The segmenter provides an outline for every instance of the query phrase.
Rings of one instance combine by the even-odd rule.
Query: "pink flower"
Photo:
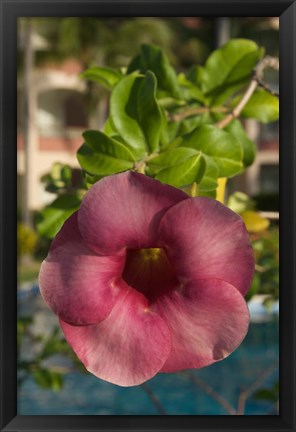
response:
[[[68,219],[52,243],[48,256],[42,265],[39,279],[41,292],[48,305],[59,317],[65,337],[87,369],[97,377],[122,386],[138,385],[151,378],[159,372],[172,372],[190,368],[200,368],[224,358],[240,344],[248,331],[249,315],[244,297],[251,284],[254,266],[253,254],[244,224],[239,216],[215,200],[203,197],[191,198],[180,190],[132,171],[103,178],[86,193],[79,210]]]

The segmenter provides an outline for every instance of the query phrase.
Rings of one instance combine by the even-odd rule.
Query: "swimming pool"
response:
[[[64,388],[58,392],[43,389],[37,386],[31,378],[25,381],[18,392],[18,415],[156,415],[160,414],[177,415],[229,415],[226,407],[227,403],[236,409],[241,393],[255,383],[258,378],[262,381],[261,387],[271,386],[278,378],[279,335],[278,320],[275,316],[270,322],[251,323],[248,335],[238,349],[226,359],[203,369],[170,374],[159,374],[142,386],[123,388],[103,381],[90,374],[82,374],[76,371],[66,374]],[[246,400],[245,409],[245,415],[266,415],[275,414],[273,404],[263,401],[259,401],[250,397]],[[43,316],[46,312],[42,310],[38,312]],[[219,397],[224,399],[222,404],[218,401]]]

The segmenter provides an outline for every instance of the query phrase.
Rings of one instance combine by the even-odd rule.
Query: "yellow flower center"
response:
[[[139,250],[142,257],[145,261],[148,260],[155,261],[159,259],[161,255],[162,249],[160,248],[143,248]]]

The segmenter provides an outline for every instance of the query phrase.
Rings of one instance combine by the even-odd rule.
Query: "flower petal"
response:
[[[126,172],[103,178],[93,186],[84,197],[79,212],[78,218],[80,231],[89,246],[99,254],[112,254],[124,248],[147,248],[156,246],[157,238],[157,230],[160,219],[168,208],[182,200],[187,199],[188,195],[177,189],[159,182],[144,175],[133,172]]]
[[[101,321],[109,314],[114,304],[118,291],[113,282],[121,274],[125,259],[123,255],[100,257],[87,247],[79,232],[77,220],[77,212],[75,212],[65,223],[51,245],[48,256],[42,264],[39,276],[39,285],[42,296],[51,309],[63,320],[75,325],[81,325],[90,324]]]
[[[186,280],[211,277],[222,279],[233,284],[244,296],[250,287],[254,271],[254,255],[244,223],[238,215],[217,201],[206,197],[189,198],[169,209],[162,219],[159,227],[161,243],[166,249],[167,254],[178,275]]]
[[[228,283],[217,279],[200,279],[191,282],[180,291],[174,291],[168,296],[161,297],[152,307],[167,323],[172,335],[172,348],[169,356],[161,372],[171,372],[191,368],[201,368],[226,357],[241,343],[247,333],[249,321],[249,312],[245,300],[238,290]]]
[[[151,378],[159,371],[168,357],[171,347],[171,336],[167,326],[162,319],[148,308],[148,303],[142,294],[130,289],[127,295],[123,294],[117,302],[110,314],[103,322],[95,325],[80,327],[71,326],[61,321],[61,325],[67,340],[89,372],[102,379],[121,386],[131,386],[138,385]]]

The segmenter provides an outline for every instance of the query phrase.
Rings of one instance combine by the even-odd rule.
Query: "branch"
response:
[[[278,364],[279,363],[275,362],[267,370],[263,371],[251,385],[245,390],[240,393],[238,401],[238,405],[237,410],[210,386],[194,374],[189,373],[189,375],[195,385],[203,390],[215,400],[227,411],[229,415],[243,415],[244,413],[246,400],[254,393],[271,374],[275,371]]]
[[[258,78],[257,77],[258,86],[262,88],[272,95],[275,96],[279,97],[279,93],[276,91],[272,90],[268,84]]]
[[[245,390],[240,393],[238,401],[237,415],[243,415],[244,413],[246,400],[255,392],[272,373],[276,370],[278,364],[276,361],[276,363],[272,365],[267,369],[261,373],[255,381]]]
[[[180,112],[179,112],[175,114],[168,114],[169,120],[174,121],[181,121],[186,118],[189,117],[200,114],[213,112],[211,113],[224,113],[228,111],[226,107],[211,107],[213,108],[207,107],[192,107]]]
[[[189,374],[195,385],[203,390],[221,405],[226,411],[230,415],[236,415],[236,410],[220,395],[211,387],[198,377],[191,373],[189,373]]]
[[[146,383],[143,383],[141,386],[153,404],[160,415],[167,415],[167,413],[158,399],[150,388]]]
[[[223,119],[216,124],[217,127],[222,128],[226,127],[233,120],[238,117],[245,106],[258,86],[264,87],[267,91],[271,92],[268,86],[262,80],[264,69],[268,68],[272,68],[278,70],[279,68],[279,61],[277,58],[266,56],[258,63],[253,72],[253,77],[246,90],[242,98],[239,102],[237,106],[232,110],[232,112]]]
[[[275,70],[279,70],[279,59],[275,57],[267,56],[263,59],[266,62],[262,64],[263,61],[259,63],[255,69],[254,77],[257,81],[259,86],[263,88],[270,93],[278,97],[279,93],[272,90],[268,84],[263,81],[264,69],[268,67],[273,69]]]

